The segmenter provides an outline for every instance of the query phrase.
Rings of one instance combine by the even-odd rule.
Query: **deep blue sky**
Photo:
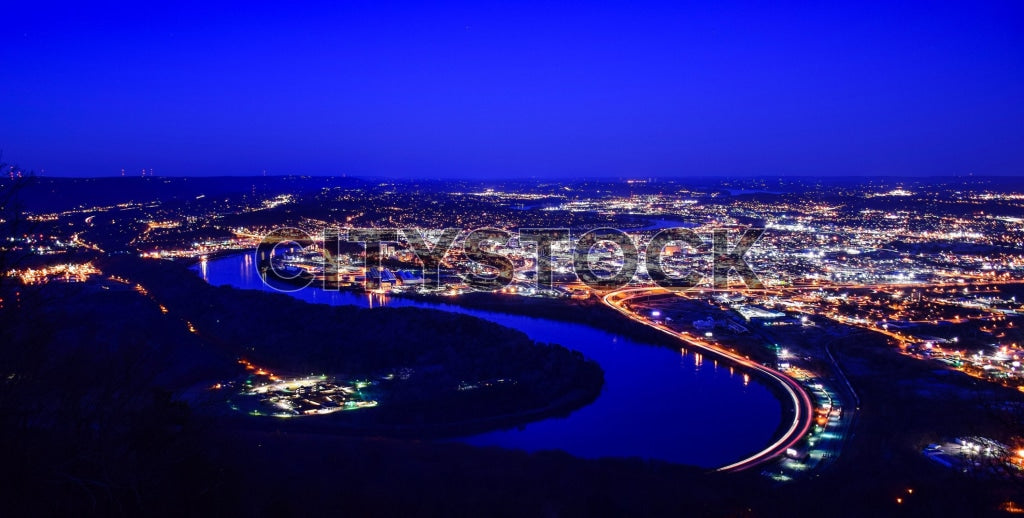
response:
[[[353,2],[306,11],[246,2],[227,7],[126,5],[79,7],[31,2],[3,6],[4,31],[0,41],[0,146],[4,160],[51,175],[111,175],[151,168],[159,175],[294,173],[411,176],[501,176],[878,175],[1024,174],[1024,1],[883,3],[874,6],[768,2],[631,4],[545,3],[514,7],[479,7],[477,2],[432,6]]]

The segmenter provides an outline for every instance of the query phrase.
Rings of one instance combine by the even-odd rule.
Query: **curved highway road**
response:
[[[744,357],[685,333],[676,332],[661,324],[656,323],[631,312],[623,307],[623,303],[636,297],[672,293],[664,288],[627,288],[608,293],[602,298],[603,302],[631,319],[670,335],[684,342],[689,346],[715,355],[749,369],[760,372],[767,378],[777,383],[790,398],[795,411],[790,425],[782,436],[762,450],[749,457],[717,469],[717,471],[739,471],[754,467],[774,459],[784,454],[788,448],[794,447],[809,431],[813,418],[813,406],[809,395],[795,380],[776,370],[754,362]]]

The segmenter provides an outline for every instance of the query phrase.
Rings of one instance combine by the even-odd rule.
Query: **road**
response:
[[[639,297],[672,293],[664,288],[627,288],[608,293],[601,299],[604,303],[631,319],[674,337],[685,343],[688,347],[701,350],[748,369],[759,372],[767,379],[778,384],[790,399],[794,410],[791,423],[784,434],[765,448],[749,457],[716,469],[728,472],[746,470],[770,461],[784,455],[787,449],[794,447],[809,432],[813,418],[813,405],[807,392],[793,379],[778,371],[688,334],[676,331],[631,312],[622,305],[627,301]]]

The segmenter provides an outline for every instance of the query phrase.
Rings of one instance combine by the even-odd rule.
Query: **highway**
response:
[[[744,357],[688,334],[675,331],[665,326],[631,312],[623,306],[624,302],[639,297],[672,293],[664,288],[627,288],[608,293],[601,299],[604,303],[631,319],[674,337],[685,343],[688,347],[701,350],[748,369],[759,372],[766,378],[778,384],[790,399],[794,411],[790,425],[782,436],[757,453],[716,470],[729,472],[750,469],[784,455],[787,449],[795,446],[809,431],[813,420],[813,405],[807,392],[795,380],[776,370],[754,362]]]

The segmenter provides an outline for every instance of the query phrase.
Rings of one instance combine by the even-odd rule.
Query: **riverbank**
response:
[[[560,449],[584,458],[617,457],[641,457],[713,468],[744,458],[771,443],[784,413],[779,399],[754,375],[744,375],[744,370],[731,368],[729,363],[711,361],[680,347],[679,343],[621,317],[595,299],[585,300],[522,297],[489,293],[477,293],[454,296],[391,295],[374,292],[325,290],[312,286],[287,295],[313,304],[398,309],[410,307],[428,308],[480,317],[524,332],[537,342],[563,344],[597,362],[605,372],[605,385],[599,398],[565,418],[542,419],[527,425],[459,439],[480,446],[499,446],[530,451]],[[209,283],[271,293],[275,289],[266,285],[255,270],[251,256],[215,261],[194,270]],[[272,280],[271,285],[286,290],[289,286]],[[693,444],[703,444],[704,448],[694,449]]]
[[[284,372],[313,372],[346,375],[349,379],[374,378],[402,370],[405,374],[387,383],[375,397],[382,403],[378,407],[334,414],[329,418],[301,417],[295,422],[335,423],[334,428],[404,437],[454,435],[520,425],[554,415],[564,415],[597,399],[604,383],[600,366],[559,345],[535,343],[522,332],[473,316],[431,309],[406,307],[378,310],[307,303],[284,294],[212,286],[178,264],[127,257],[107,260],[103,269],[138,284],[145,293],[164,308],[168,318],[180,318],[195,335],[227,353]],[[458,390],[461,384],[494,379],[515,380],[499,387]]]
[[[658,330],[625,317],[617,311],[600,302],[597,296],[584,300],[530,297],[508,294],[481,292],[475,292],[454,296],[445,296],[410,294],[392,295],[437,304],[448,304],[474,309],[568,322],[585,325],[630,338],[642,343],[674,350],[692,347]],[[773,441],[785,435],[789,428],[789,420],[797,408],[791,401],[790,393],[775,379],[760,369],[747,368],[720,351],[711,349],[711,353],[717,355],[720,359],[746,371],[768,389],[783,406],[783,412],[778,426],[772,435]],[[733,353],[746,356],[756,363],[770,360],[761,347],[753,350],[737,350]]]

